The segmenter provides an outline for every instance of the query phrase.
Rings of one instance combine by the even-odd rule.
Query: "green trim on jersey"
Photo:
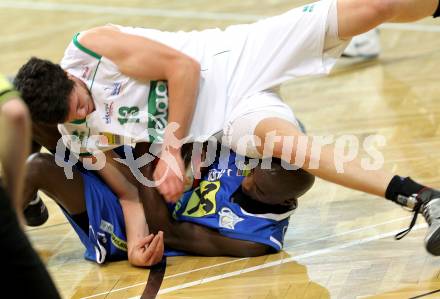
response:
[[[5,90],[7,91],[0,92],[0,104],[14,98],[18,98],[20,97],[20,93],[18,91],[12,90]]]
[[[11,83],[7,78],[0,74],[0,103],[10,99],[19,97],[20,95],[18,91],[16,91]]]
[[[90,157],[94,155],[91,153],[80,153],[79,156],[82,157]]]
[[[90,92],[92,91],[93,86],[97,72],[99,67],[101,63],[101,61],[100,59],[96,67],[95,72],[93,76],[91,84],[89,88]]]
[[[148,97],[148,113],[149,117],[147,126],[150,130],[154,130],[156,132],[155,136],[149,134],[149,142],[163,142],[163,131],[168,123],[168,111],[169,107],[168,98],[168,90],[167,81],[150,81],[150,89]]]
[[[79,125],[85,123],[86,121],[86,119],[81,119],[83,120],[78,119],[80,120],[75,120],[70,123],[72,124]]]
[[[148,98],[148,111],[149,115],[156,115],[157,110],[156,105],[156,96],[155,92],[154,92],[157,86],[157,81],[151,81],[150,84],[150,90]],[[149,116],[148,124],[148,128],[154,128],[154,121]],[[153,140],[150,141],[154,142],[155,141],[153,136]]]
[[[111,233],[111,240],[112,244],[120,250],[123,251],[127,251],[127,242],[126,242],[117,236],[113,233]]]
[[[73,38],[73,41],[74,45],[82,51],[100,60],[102,57],[102,56],[87,48],[82,45],[78,40],[78,35],[81,33],[77,33]]]

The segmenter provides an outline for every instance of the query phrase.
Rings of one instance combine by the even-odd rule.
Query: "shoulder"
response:
[[[115,35],[116,34],[121,33],[121,31],[118,26],[109,24],[107,25],[92,28],[81,32],[78,36],[78,41],[85,46],[92,46],[96,40],[100,40],[107,37],[111,37]]]
[[[97,27],[81,32],[77,37],[77,42],[85,48],[93,52],[98,54],[100,56],[104,56],[111,59],[117,57],[117,56],[121,49],[126,47],[125,36],[127,35],[120,30],[119,26],[113,25],[107,25],[103,26]]]

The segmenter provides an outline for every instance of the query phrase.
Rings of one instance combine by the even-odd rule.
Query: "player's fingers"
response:
[[[144,258],[145,262],[148,262],[156,249],[160,240],[159,236],[157,234],[153,239],[151,243],[146,248],[144,255]]]
[[[152,265],[159,263],[162,259],[164,253],[164,249],[163,232],[159,232],[157,236],[158,236],[158,244],[148,262],[146,263],[151,266]]]
[[[154,236],[155,235],[151,234],[147,236],[140,240],[137,246],[139,248],[144,247],[148,245],[153,240]]]

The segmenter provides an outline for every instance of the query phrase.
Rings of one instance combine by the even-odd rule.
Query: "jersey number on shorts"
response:
[[[216,213],[216,195],[220,187],[220,182],[216,181],[217,182],[202,181],[197,189],[194,190],[188,203],[185,210],[182,215],[190,217],[199,218],[208,215]]]

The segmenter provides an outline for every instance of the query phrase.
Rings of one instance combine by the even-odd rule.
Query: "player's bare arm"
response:
[[[30,119],[28,110],[24,102],[18,97],[18,93],[13,90],[11,85],[0,75],[0,140],[3,144],[7,144],[8,148],[0,147],[0,161],[2,165],[6,184],[6,188],[10,194],[17,211],[21,211],[22,207],[22,200],[23,182],[25,171],[25,162],[30,150]]]
[[[146,220],[142,204],[139,198],[139,194],[137,188],[127,179],[128,175],[124,175],[124,171],[123,166],[115,162],[113,158],[117,157],[115,153],[111,151],[106,153],[107,161],[102,169],[98,171],[100,175],[118,197],[121,205],[124,216],[124,220],[126,225],[127,245],[128,261],[135,266],[150,266],[159,262],[162,257],[164,249],[162,231],[155,236],[149,233],[149,229]]]
[[[199,85],[200,73],[200,65],[192,58],[182,53],[157,42],[141,37],[120,32],[117,28],[110,26],[104,26],[87,31],[80,36],[80,41],[88,48],[106,57],[115,63],[123,74],[141,81],[164,80],[168,81],[169,99],[169,123],[177,123],[181,126],[174,132],[165,132],[164,141],[164,151],[173,156],[177,162],[180,169],[183,170],[180,148],[169,146],[170,134],[174,134],[175,139],[183,139],[187,134],[192,117]],[[155,178],[159,179],[167,175],[166,181],[159,187],[160,192],[169,200],[176,201],[183,192],[183,183],[175,173],[167,170],[168,166],[162,158],[155,171]]]

